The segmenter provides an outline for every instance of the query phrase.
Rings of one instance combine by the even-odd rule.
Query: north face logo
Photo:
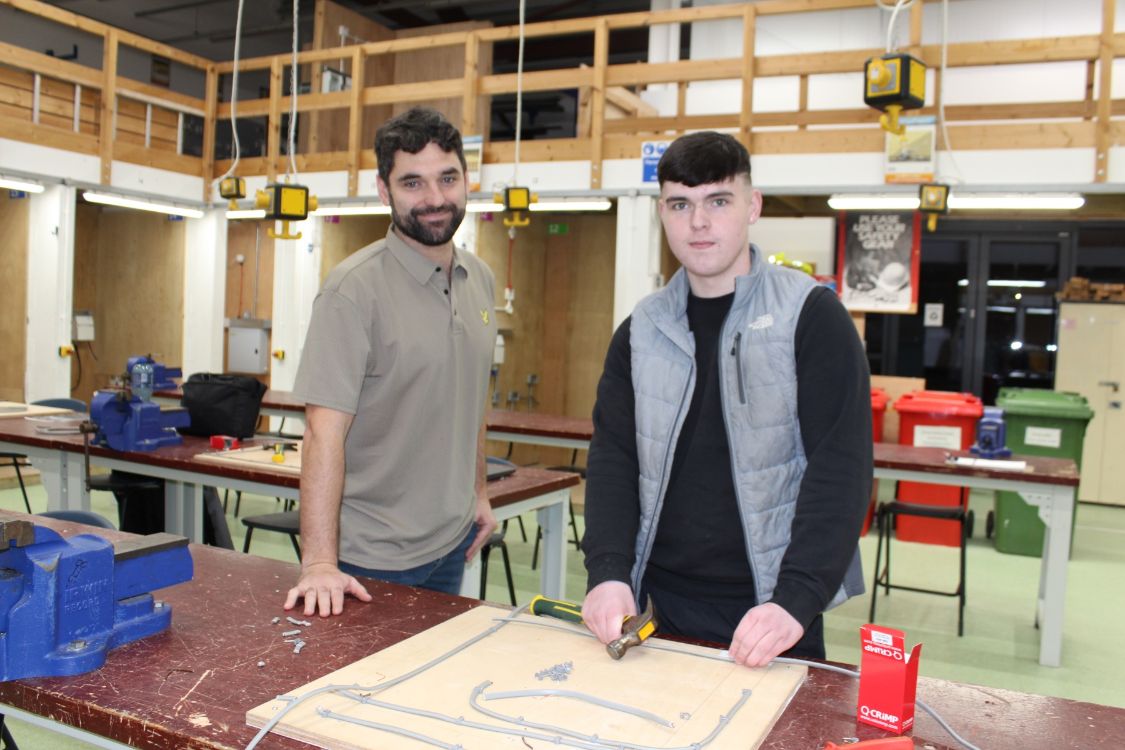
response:
[[[772,315],[767,313],[759,316],[747,326],[748,328],[754,330],[759,330],[771,327],[774,322]]]

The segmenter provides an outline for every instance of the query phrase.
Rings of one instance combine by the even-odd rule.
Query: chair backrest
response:
[[[88,411],[86,403],[78,399],[70,398],[51,398],[47,399],[43,399],[32,402],[35,405],[62,408],[84,413]]]
[[[36,514],[40,516],[84,524],[97,527],[111,529],[117,529],[109,520],[97,513],[90,511],[76,510],[62,510],[46,511]]]

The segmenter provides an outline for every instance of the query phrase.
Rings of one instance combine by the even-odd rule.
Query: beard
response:
[[[429,247],[437,247],[450,242],[465,217],[465,208],[452,203],[447,203],[439,207],[415,208],[405,217],[398,212],[392,203],[391,217],[394,226],[401,234]],[[428,215],[447,213],[450,217],[447,224],[436,226],[426,223],[422,219]]]

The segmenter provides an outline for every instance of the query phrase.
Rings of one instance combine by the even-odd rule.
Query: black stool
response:
[[[299,511],[282,512],[245,517],[241,519],[247,530],[242,552],[248,553],[253,531],[258,528],[265,530],[288,534],[290,538],[299,562],[301,558],[301,551],[298,541],[299,529]]]
[[[586,467],[576,465],[578,449],[572,451],[571,464],[563,466],[557,466],[547,467],[549,470],[576,473],[585,481],[586,475]],[[580,543],[572,500],[568,499],[569,524],[573,535],[572,541],[575,546],[576,550],[580,550]],[[542,538],[542,528],[538,528],[537,535],[534,545],[531,569],[536,569],[540,542]]]
[[[504,539],[504,531],[498,531],[493,533],[489,540],[481,549],[481,579],[480,600],[486,600],[486,593],[489,556],[493,548],[499,548],[504,565],[508,590],[512,606],[516,606],[516,596],[508,551]]]
[[[970,524],[969,513],[962,505],[952,506],[937,506],[914,504],[896,501],[888,503],[880,503],[876,511],[876,521],[878,525],[877,549],[869,621],[874,624],[876,603],[879,586],[883,587],[885,595],[889,595],[890,588],[944,596],[957,597],[959,601],[958,620],[958,636],[963,636],[964,611],[966,599],[966,553]],[[900,515],[955,521],[960,524],[960,566],[958,587],[953,592],[890,584],[890,544],[894,518]],[[886,564],[881,568],[884,545],[886,549]]]

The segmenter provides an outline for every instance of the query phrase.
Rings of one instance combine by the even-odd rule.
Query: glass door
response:
[[[1056,292],[1061,288],[1060,272],[1064,238],[1054,239],[1041,234],[1033,238],[1008,237],[985,235],[983,239],[981,277],[985,280],[982,335],[978,340],[973,377],[976,391],[986,404],[993,404],[1001,387],[1054,388],[1057,318]]]

